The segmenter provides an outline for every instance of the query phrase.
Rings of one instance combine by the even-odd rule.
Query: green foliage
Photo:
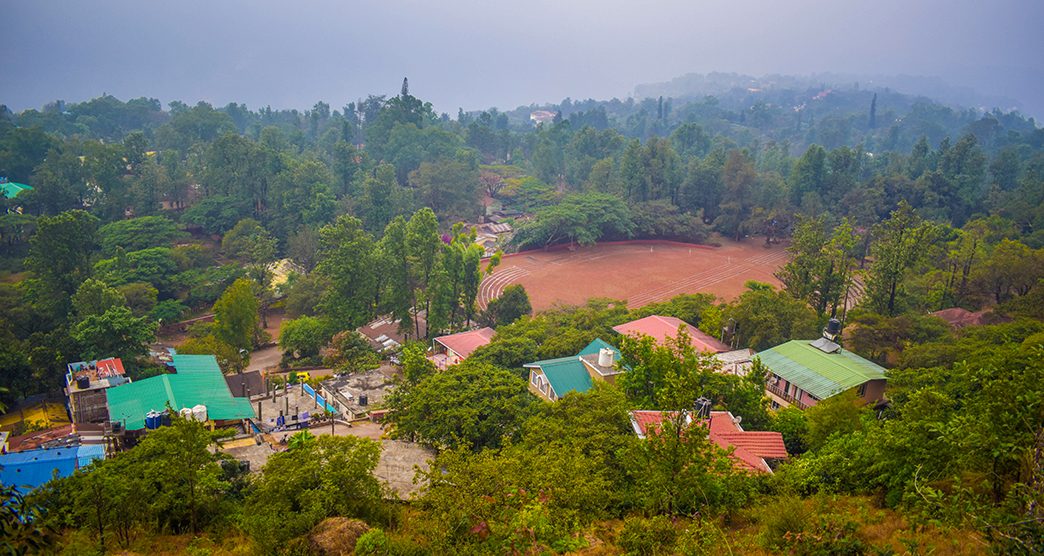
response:
[[[450,368],[443,372],[424,377],[414,385],[405,385],[395,391],[388,399],[389,421],[395,425],[392,433],[396,438],[415,439],[438,448],[461,448],[477,451],[484,448],[500,446],[504,439],[516,435],[534,400],[527,390],[525,381],[508,371],[485,364],[466,362]]]
[[[388,510],[382,501],[383,492],[380,484],[372,473],[379,459],[380,445],[372,440],[349,436],[339,437],[325,435],[308,442],[296,444],[294,449],[272,455],[248,491],[240,523],[265,553],[279,552],[286,542],[309,531],[324,518],[332,516],[356,517],[369,520],[386,518]]]
[[[95,462],[84,472],[77,472],[70,477],[51,482],[39,493],[33,493],[47,510],[46,523],[54,526],[88,529],[95,535],[103,549],[114,538],[120,547],[127,548],[135,532],[195,532],[222,519],[222,501],[230,486],[224,479],[218,456],[207,449],[221,433],[210,432],[202,423],[183,419],[174,414],[171,426],[152,431],[134,448],[115,457]]]
[[[209,234],[223,234],[234,227],[248,212],[246,203],[228,196],[218,195],[213,195],[205,198],[186,210],[182,216],[181,222],[198,226],[205,232]]]
[[[98,231],[102,248],[105,253],[114,254],[118,246],[126,251],[137,251],[154,247],[168,247],[180,234],[174,222],[163,216],[144,216],[125,220],[121,220],[104,225]]]
[[[320,229],[320,262],[316,271],[330,282],[330,287],[324,295],[321,307],[325,314],[331,318],[338,327],[355,328],[366,322],[372,316],[376,284],[373,238],[363,230],[361,221],[353,217],[341,216],[335,222]]]
[[[214,304],[214,334],[221,341],[237,349],[251,349],[254,344],[254,338],[258,328],[259,320],[258,310],[259,306],[252,281],[244,278],[240,278],[234,282]]]
[[[937,237],[938,229],[933,223],[923,221],[909,204],[902,202],[890,218],[877,226],[874,231],[874,236],[879,239],[873,244],[871,252],[874,258],[867,282],[865,305],[875,312],[889,316],[895,316],[900,309],[908,305],[904,278],[908,270],[921,261],[927,252],[926,248]]]
[[[126,306],[116,306],[108,309],[100,315],[88,315],[71,329],[70,336],[80,345],[82,356],[86,359],[99,359],[109,357],[118,357],[128,362],[132,362],[138,357],[147,354],[147,346],[155,339],[156,324],[147,317],[135,317]]]
[[[66,314],[70,298],[80,285],[91,273],[91,254],[96,246],[98,219],[84,211],[74,210],[51,217],[40,217],[36,223],[36,232],[30,240],[29,254],[25,262],[26,268],[32,272],[33,278],[28,284],[32,298],[55,314]]]
[[[674,547],[678,534],[673,522],[668,516],[659,515],[649,518],[635,516],[625,519],[624,525],[617,542],[621,548],[625,550],[627,555],[644,556],[656,556],[674,554]]]
[[[494,327],[510,324],[522,317],[531,313],[532,309],[528,295],[522,285],[513,284],[504,288],[502,295],[490,302],[479,319],[487,326]]]
[[[380,359],[368,340],[356,331],[343,331],[334,334],[329,343],[329,347],[324,356],[324,364],[334,368],[341,372],[356,373],[374,369],[380,366]],[[404,373],[409,376],[405,369],[406,365],[404,360]]]
[[[158,302],[149,313],[150,318],[162,324],[167,324],[177,322],[188,308],[178,300],[168,299]]]
[[[262,265],[272,261],[275,257],[276,251],[276,241],[259,222],[250,218],[240,220],[222,239],[222,251],[228,256],[247,264]]]
[[[807,434],[806,438],[810,448],[816,450],[823,446],[831,436],[838,434],[847,435],[862,429],[862,421],[864,410],[863,401],[854,389],[831,397],[806,410]]]
[[[150,284],[140,283],[136,283],[124,284],[118,288],[119,292],[125,297],[127,305],[136,316],[141,316],[151,312],[157,303],[158,290]]]
[[[806,339],[818,337],[816,314],[807,305],[782,291],[776,292],[768,285],[755,282],[748,282],[746,291],[732,304],[725,309],[724,318],[735,320],[739,345],[748,346],[757,351],[761,351],[793,339]]]
[[[23,554],[43,552],[51,548],[56,540],[55,530],[46,524],[41,524],[43,515],[41,507],[29,501],[12,485],[0,485],[0,500],[4,500],[0,507],[0,547],[8,554]]]
[[[280,331],[279,344],[284,353],[291,354],[296,358],[303,357],[310,357],[318,355],[320,350],[330,339],[332,335],[332,330],[329,323],[320,318],[304,316],[284,322]]]
[[[544,247],[566,242],[584,245],[592,245],[605,236],[617,238],[627,238],[633,234],[633,225],[628,208],[621,199],[611,194],[593,193],[569,195],[556,204],[536,211],[533,220],[522,225],[517,230],[514,242],[520,249],[531,246]]]
[[[414,384],[431,375],[435,374],[437,370],[433,362],[427,358],[427,344],[419,342],[410,342],[403,346],[399,357],[404,377],[409,383]]]
[[[81,320],[89,316],[94,316],[104,314],[110,308],[123,306],[128,302],[121,292],[108,286],[103,282],[89,277],[80,286],[72,297],[72,306],[78,320]]]
[[[166,247],[156,247],[127,253],[118,248],[114,257],[98,261],[94,266],[94,271],[97,278],[112,286],[120,286],[131,283],[145,283],[153,285],[157,290],[166,294],[171,290],[172,278],[177,272],[177,264],[173,256],[173,251]]]

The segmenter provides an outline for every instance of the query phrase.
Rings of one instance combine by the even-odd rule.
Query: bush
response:
[[[358,556],[382,556],[390,554],[391,541],[381,528],[373,528],[361,535],[357,540],[355,546],[355,554]]]
[[[625,550],[628,555],[651,556],[670,554],[674,552],[674,548],[677,537],[677,532],[670,518],[662,515],[650,518],[632,517],[626,519],[618,541],[619,546]]]

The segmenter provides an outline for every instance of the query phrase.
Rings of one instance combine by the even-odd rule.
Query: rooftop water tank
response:
[[[205,405],[200,404],[192,407],[192,414],[194,419],[198,421],[203,422],[207,421],[207,409]]]
[[[613,366],[614,354],[613,350],[606,348],[602,348],[599,350],[598,363],[599,366],[608,368]]]

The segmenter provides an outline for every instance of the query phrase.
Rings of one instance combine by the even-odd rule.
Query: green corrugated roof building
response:
[[[168,405],[176,411],[202,404],[207,408],[208,420],[231,420],[255,417],[252,406],[247,399],[233,397],[213,355],[173,355],[173,364],[177,372],[153,377],[107,389],[106,393],[110,419],[114,421],[124,421],[127,430],[138,430],[144,428],[145,414],[151,411],[163,411]]]
[[[532,369],[530,380],[531,385],[539,395],[553,401],[571,392],[584,392],[593,387],[593,373],[603,377],[618,374],[618,370],[599,367],[596,361],[601,348],[612,350],[614,362],[620,359],[619,350],[601,339],[596,339],[574,356],[545,360],[526,364],[525,368]],[[545,386],[551,387],[549,392]]]
[[[825,343],[826,349],[820,349],[815,345],[824,341],[794,340],[759,353],[758,357],[769,370],[792,385],[820,400],[876,380],[886,380],[885,368],[829,342]]]
[[[30,185],[15,182],[5,181],[0,181],[0,190],[7,199],[14,198],[22,191],[32,190],[33,189]]]

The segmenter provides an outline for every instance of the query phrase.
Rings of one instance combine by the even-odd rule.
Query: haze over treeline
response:
[[[1044,114],[1043,70],[1037,54],[1044,50],[1044,38],[1036,31],[1044,15],[1044,4],[1009,0],[991,3],[926,1],[912,4],[896,0],[855,5],[811,0],[784,3],[660,2],[653,4],[584,1],[564,3],[541,0],[510,5],[469,2],[310,3],[306,6],[261,2],[143,4],[121,1],[63,4],[0,2],[5,23],[5,46],[0,51],[0,69],[6,80],[3,102],[16,111],[57,100],[80,101],[107,93],[123,98],[143,96],[215,103],[244,102],[251,107],[307,108],[320,99],[337,104],[374,94],[392,94],[402,75],[410,75],[417,91],[441,112],[515,106],[574,98],[627,97],[639,83],[663,82],[688,73],[722,71],[755,75],[778,74],[912,75],[937,77],[951,87],[972,87],[1001,109],[1019,108],[1033,117]]]

